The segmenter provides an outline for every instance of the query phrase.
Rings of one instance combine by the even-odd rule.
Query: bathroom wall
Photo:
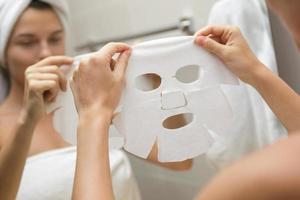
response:
[[[89,42],[94,42],[106,40],[112,40],[116,38],[157,30],[172,26],[177,25],[181,17],[192,16],[194,20],[194,25],[196,29],[202,26],[206,23],[210,8],[216,0],[154,0],[150,1],[142,0],[89,0],[88,3],[86,1],[74,0],[69,0],[69,4],[72,12],[72,27],[73,45],[76,47],[80,46]]]

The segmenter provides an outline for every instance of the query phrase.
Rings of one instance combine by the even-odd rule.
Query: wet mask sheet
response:
[[[126,83],[119,109],[113,120],[114,127],[117,129],[118,133],[124,137],[124,143],[123,147],[129,152],[146,159],[154,145],[157,144],[158,150],[158,160],[162,162],[172,162],[185,160],[206,153],[214,141],[209,132],[210,131],[220,134],[232,126],[233,118],[233,113],[229,103],[221,88],[221,84],[238,85],[238,79],[215,57],[198,46],[194,44],[194,37],[188,36],[183,37],[177,37],[155,40],[139,44],[133,47],[126,74]],[[58,99],[51,109],[64,106],[63,104],[70,104],[72,100],[70,94],[59,95]],[[77,115],[74,109],[68,109],[68,115]],[[72,69],[68,74],[69,78],[72,73]],[[76,61],[73,68],[76,68]]]

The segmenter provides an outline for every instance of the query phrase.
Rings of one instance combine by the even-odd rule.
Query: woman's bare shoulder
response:
[[[270,193],[276,194],[277,196],[284,195],[290,195],[300,197],[300,160],[299,156],[300,152],[300,132],[297,132],[290,135],[288,138],[280,139],[276,142],[268,147],[262,150],[255,153],[247,159],[244,160],[250,165],[243,165],[246,166],[251,166],[251,171],[253,172],[249,173],[251,177],[257,180],[256,182],[258,187],[264,188],[264,194],[269,189]]]
[[[221,199],[255,199],[259,200],[263,199],[266,200],[287,199],[284,197],[292,197],[290,199],[300,199],[300,160],[299,156],[300,152],[300,132],[292,134],[287,138],[279,140],[273,144],[261,150],[255,152],[250,155],[246,156],[237,162],[222,171],[202,193],[200,197],[217,196]]]

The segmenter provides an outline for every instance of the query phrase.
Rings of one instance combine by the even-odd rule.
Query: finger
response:
[[[59,85],[62,91],[66,91],[67,89],[67,79],[65,75],[62,70],[58,70],[57,73],[57,74],[59,77]]]
[[[125,51],[119,55],[117,62],[115,66],[115,71],[118,75],[118,76],[123,78],[125,74],[125,72],[127,68],[128,63],[130,55],[131,55],[131,50],[127,50]]]
[[[208,35],[208,37],[217,42],[223,44],[223,42],[221,38],[219,37],[210,35],[209,37]]]
[[[67,79],[63,71],[57,66],[44,66],[46,67],[42,67],[37,69],[36,68],[37,72],[36,71],[32,71],[31,74],[37,73],[38,72],[39,74],[43,73],[48,74],[53,73],[51,74],[56,74],[58,76],[58,80],[60,87],[62,91],[66,91],[67,85]]]
[[[120,53],[129,49],[130,49],[130,46],[124,43],[109,43],[103,47],[99,52],[101,53],[101,52],[106,54],[107,55],[111,57],[116,53]]]
[[[55,73],[33,73],[28,75],[28,79],[43,80],[52,80],[56,81],[58,85],[62,91],[66,91],[66,87],[67,81],[64,75],[63,74],[59,75]]]
[[[196,39],[196,44],[197,44],[205,49],[210,52],[216,55],[221,58],[222,58],[223,53],[225,49],[224,45],[223,45],[208,37],[200,36],[199,35]]]
[[[58,82],[59,77],[58,76],[57,74],[49,73],[34,73],[30,74],[26,77],[30,80],[53,80]]]
[[[73,63],[74,59],[70,57],[64,56],[53,56],[46,58],[43,60],[35,64],[35,66],[40,67],[42,67],[46,65],[55,65],[59,66],[66,65],[71,65]]]
[[[30,90],[38,92],[42,94],[46,91],[51,89],[51,88],[55,87],[57,83],[55,82],[57,81],[49,80],[32,80],[29,85],[30,89]]]
[[[199,36],[206,36],[210,35],[217,36],[219,37],[223,35],[225,31],[227,31],[229,27],[227,26],[207,26],[203,28],[198,31],[195,35],[196,37]]]

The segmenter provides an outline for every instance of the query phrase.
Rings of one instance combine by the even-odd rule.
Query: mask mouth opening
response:
[[[194,114],[192,113],[183,113],[175,115],[166,118],[163,122],[162,124],[164,128],[173,130],[175,129],[179,129],[185,127],[193,122],[194,118]]]

